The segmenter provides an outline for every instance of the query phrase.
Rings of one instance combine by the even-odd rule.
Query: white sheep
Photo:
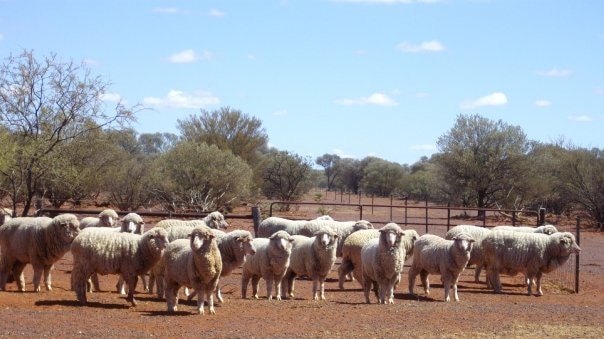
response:
[[[277,217],[268,217],[261,222],[258,227],[256,237],[261,237],[265,238],[269,237],[274,233],[280,230],[284,231],[291,235],[300,234],[299,229],[305,225],[310,220],[293,220],[285,218]],[[334,219],[327,215],[322,215],[313,220],[332,220]]]
[[[549,225],[543,225],[535,227],[529,226],[517,226],[503,225],[492,228],[493,231],[500,230],[506,230],[519,232],[536,233],[540,233],[550,235],[558,232],[557,227],[547,224]]]
[[[80,228],[83,229],[90,227],[113,227],[117,221],[119,217],[115,210],[111,209],[105,209],[99,213],[98,217],[85,217],[80,220]]]
[[[380,237],[369,240],[361,249],[361,267],[363,279],[362,283],[365,297],[366,303],[370,303],[369,293],[372,287],[372,285],[378,297],[378,302],[382,304],[394,304],[394,290],[395,286],[400,280],[400,275],[403,269],[405,257],[405,251],[402,240],[404,235],[403,231],[396,223],[389,223],[378,230]]]
[[[409,285],[409,293],[413,295],[413,291],[417,274],[419,273],[425,294],[429,294],[429,290],[430,286],[428,278],[428,274],[440,274],[444,289],[444,298],[446,302],[450,302],[450,288],[453,287],[455,301],[459,301],[457,286],[459,277],[465,268],[470,258],[470,254],[475,241],[469,234],[461,233],[449,240],[430,234],[422,235],[415,243],[415,247],[413,261],[408,273]]]
[[[214,235],[210,229],[204,226],[192,228],[189,240],[179,239],[172,242],[168,245],[162,259],[165,266],[166,300],[168,312],[173,312],[177,310],[178,298],[178,291],[182,285],[199,291],[197,306],[198,313],[203,315],[205,301],[207,301],[210,314],[215,314],[213,295],[217,287],[222,268],[221,255]]]
[[[485,236],[491,233],[491,230],[487,228],[473,225],[458,225],[451,228],[445,235],[445,239],[452,240],[456,236],[461,233],[466,233],[470,235],[475,241],[471,252],[469,261],[466,266],[475,265],[474,278],[474,282],[479,282],[480,274],[484,266],[484,256],[481,243]]]
[[[338,240],[338,234],[330,228],[324,228],[315,232],[313,237],[309,237],[298,235],[293,235],[292,250],[290,265],[281,283],[282,295],[294,299],[294,281],[296,276],[301,276],[305,275],[311,278],[313,282],[313,300],[325,300],[324,289],[325,280],[328,274],[331,270],[336,260],[336,251]]]
[[[213,230],[221,254],[222,264],[221,278],[230,275],[233,270],[240,267],[245,261],[248,254],[251,255],[255,254],[256,250],[253,244],[253,237],[249,231],[241,230],[235,230],[227,233],[217,230]],[[216,290],[216,298],[222,303],[224,300],[221,293],[220,284]],[[188,300],[191,300],[197,292],[195,291],[188,295]]]
[[[242,274],[241,297],[246,300],[247,286],[251,278],[252,286],[253,298],[258,299],[258,289],[260,277],[264,279],[266,283],[267,295],[267,300],[272,300],[273,296],[272,291],[274,283],[276,290],[276,299],[281,301],[281,287],[282,279],[285,275],[290,264],[290,260],[292,251],[292,238],[286,231],[276,231],[268,238],[255,238],[252,243],[256,249],[256,254],[248,254],[242,268]]]
[[[217,211],[215,211],[210,213],[202,219],[190,220],[166,219],[160,221],[154,226],[157,227],[167,228],[178,225],[180,226],[182,225],[192,227],[196,227],[204,225],[209,227],[213,229],[219,229],[226,230],[229,225],[225,219],[223,214]]]
[[[5,290],[7,279],[11,277],[16,280],[19,291],[25,291],[25,283],[23,273],[24,267],[29,263],[33,268],[33,283],[34,291],[39,292],[43,272],[45,285],[48,291],[52,290],[50,272],[53,266],[69,249],[72,242],[80,231],[77,217],[72,214],[61,214],[51,219],[47,217],[20,217],[14,218],[0,226],[0,290]]]
[[[0,208],[0,225],[1,225],[12,219],[13,212],[11,209],[5,208]]]
[[[72,243],[71,250],[74,261],[71,276],[71,285],[76,294],[77,299],[84,305],[87,301],[86,295],[87,281],[93,273],[104,274],[121,274],[128,287],[128,295],[126,299],[135,307],[134,291],[139,275],[145,274],[160,258],[162,252],[168,243],[167,234],[163,228],[153,228],[142,235],[126,233],[105,232],[96,228],[89,228],[81,231]]]
[[[580,254],[580,248],[576,243],[574,235],[568,232],[558,232],[550,235],[535,233],[528,233],[501,230],[493,232],[483,239],[482,243],[487,271],[487,280],[496,294],[501,292],[500,274],[515,275],[522,272],[526,277],[528,282],[528,295],[532,294],[532,282],[535,282],[538,295],[543,295],[541,287],[541,278],[543,273],[549,273],[564,264],[569,258],[571,254]]]
[[[340,265],[338,269],[339,281],[339,288],[344,290],[344,283],[348,274],[352,272],[352,276],[363,286],[361,262],[361,248],[370,240],[379,237],[380,233],[378,229],[369,229],[355,232],[346,238],[342,247],[342,257]],[[419,234],[414,229],[409,229],[407,230],[403,230],[404,234],[402,240],[405,251],[405,262],[413,255],[414,247],[414,242],[419,238]]]

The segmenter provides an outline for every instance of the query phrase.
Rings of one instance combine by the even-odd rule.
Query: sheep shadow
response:
[[[129,309],[131,305],[117,304],[109,304],[97,302],[93,302],[89,301],[85,304],[83,304],[76,300],[39,300],[34,303],[34,305],[39,306],[58,306],[81,307],[86,307],[104,309]]]
[[[194,315],[198,314],[196,312],[184,311],[177,311],[173,312],[163,311],[143,311],[139,313],[143,316],[152,317],[162,316],[160,317],[171,316],[187,316]]]

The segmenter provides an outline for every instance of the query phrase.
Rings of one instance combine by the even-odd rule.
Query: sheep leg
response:
[[[98,275],[99,274],[95,273],[90,277],[90,280],[94,289],[94,291],[99,292],[101,291]],[[92,289],[90,289],[90,292],[92,292]]]
[[[347,279],[347,276],[352,272],[354,268],[349,260],[342,260],[342,262],[338,269],[339,281],[339,287],[340,289],[344,289],[344,283]]]
[[[198,295],[197,305],[197,310],[200,315],[204,315],[204,301],[206,297],[207,299],[207,294],[206,292],[202,293],[200,292],[196,294]],[[200,289],[197,290],[200,291]]]
[[[424,293],[428,295],[430,294],[430,285],[428,277],[428,272],[425,270],[421,270],[419,274],[420,274],[420,278],[422,285],[424,289]]]
[[[128,287],[128,292],[126,300],[130,302],[132,306],[136,306],[137,304],[136,300],[134,298],[134,293],[138,279],[137,275],[135,274],[130,277],[124,278],[126,280]]]
[[[215,315],[216,314],[214,306],[213,297],[214,294],[212,289],[206,288],[206,297],[208,304],[208,308],[211,315]],[[200,294],[201,294],[201,292],[197,292]]]
[[[167,283],[166,286],[165,295],[166,299],[167,309],[168,312],[172,312],[177,311],[177,300],[178,302],[177,295],[179,286],[177,284],[173,283]]]
[[[535,275],[537,276],[533,279],[536,279],[536,284],[537,294],[540,296],[544,295],[543,294],[543,292],[541,288],[541,284],[542,272],[539,272]]]
[[[260,276],[255,275],[253,276],[252,277],[252,296],[254,299],[258,299],[258,292],[259,286]],[[272,293],[272,281],[270,281],[270,292],[269,291],[269,282],[267,281],[267,295],[273,296],[269,294],[268,293]]]
[[[155,284],[156,284],[155,274],[154,273],[150,273],[149,275],[148,284],[148,292],[149,294],[153,294]]]
[[[459,274],[457,274],[457,275],[453,277],[452,282],[453,283],[454,299],[457,302],[459,302],[458,290],[458,286]]]
[[[414,295],[414,289],[417,272],[413,267],[411,267],[408,273],[408,289],[410,294],[413,295]]]
[[[390,304],[394,304],[394,288],[396,281],[397,280],[393,281],[387,281],[386,286],[386,291],[388,299],[387,298],[387,303]]]
[[[370,304],[370,300],[369,296],[371,288],[373,284],[373,280],[372,282],[367,276],[364,276],[363,279],[363,287],[365,299],[366,304]]]
[[[52,287],[51,274],[50,272],[52,268],[52,265],[48,265],[50,266],[44,266],[43,273],[44,273],[44,277],[45,287],[47,291],[52,291]]]
[[[118,294],[122,295],[126,295],[124,280],[124,278],[120,275],[116,284],[116,290]]]
[[[140,274],[140,278],[142,282],[143,288],[145,292],[149,292],[149,285],[148,280],[146,276],[146,274],[142,274],[141,276]]]
[[[272,278],[270,279],[275,281],[276,299],[280,301],[281,299],[282,301],[282,280],[278,277],[274,278]]]
[[[224,300],[222,296],[220,287],[218,286],[216,290],[216,297],[219,302],[222,303],[224,302]]]
[[[241,295],[242,299],[246,299],[247,289],[248,284],[250,279],[249,275],[244,271],[242,274],[241,291]]]
[[[482,270],[483,269],[483,265],[482,263],[478,263],[475,265],[474,280],[477,284],[480,280],[479,278]]]
[[[199,293],[197,289],[193,289],[191,293],[190,291],[187,296],[187,301],[190,301],[191,300]]]
[[[16,261],[12,266],[12,275],[17,285],[19,291],[24,292],[25,290],[25,278],[23,273],[24,267],[25,269],[26,264],[19,261]]]
[[[325,277],[319,279],[320,296],[320,300],[326,300],[324,293],[325,285]]]
[[[71,284],[72,288],[76,294],[77,299],[82,305],[87,303],[86,291],[87,293],[87,280],[91,273],[86,272],[84,268],[75,263],[71,275]]]

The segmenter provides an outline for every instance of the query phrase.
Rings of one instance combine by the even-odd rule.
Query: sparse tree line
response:
[[[268,137],[259,119],[228,107],[200,113],[178,121],[179,134],[165,133],[139,134],[129,126],[140,106],[128,107],[121,102],[110,108],[102,99],[111,84],[91,74],[86,65],[60,60],[55,54],[38,61],[32,51],[24,50],[20,55],[7,57],[0,67],[0,193],[4,206],[11,208],[19,215],[29,215],[39,198],[59,208],[67,203],[76,205],[90,200],[99,205],[110,205],[126,210],[155,206],[172,211],[193,211],[228,210],[242,202],[255,202],[265,198],[288,201],[297,200],[314,187],[380,196],[404,196],[414,199],[441,201],[471,207],[531,208],[544,207],[555,214],[579,209],[601,223],[604,219],[604,162],[602,150],[577,148],[563,143],[545,144],[528,140],[520,127],[474,115],[460,115],[451,130],[437,140],[438,152],[411,165],[397,163],[374,157],[358,160],[327,153],[315,159],[268,147]],[[313,169],[315,163],[324,170]]]

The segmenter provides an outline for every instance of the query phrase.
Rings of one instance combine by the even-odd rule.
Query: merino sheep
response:
[[[394,303],[394,287],[400,280],[400,275],[403,269],[405,256],[405,251],[402,240],[404,235],[403,231],[396,223],[390,223],[378,230],[379,234],[379,238],[375,238],[368,241],[361,249],[361,267],[363,279],[362,283],[365,297],[366,303],[370,303],[369,295],[372,285],[378,296],[378,302],[382,304],[386,304],[386,297],[389,305]]]
[[[451,286],[453,287],[455,301],[459,301],[457,287],[457,283],[460,275],[465,268],[469,260],[473,245],[475,241],[472,236],[466,233],[461,233],[449,240],[430,234],[426,234],[422,236],[416,241],[413,262],[408,274],[409,284],[409,293],[414,295],[413,291],[417,274],[419,273],[425,294],[429,294],[429,286],[428,274],[440,274],[444,289],[445,302],[449,302],[450,298],[449,294]]]
[[[482,248],[482,240],[492,231],[487,228],[478,226],[470,225],[457,225],[449,230],[445,235],[445,239],[452,240],[456,236],[461,233],[466,233],[470,235],[475,240],[470,256],[467,266],[475,265],[474,280],[475,282],[479,282],[480,274],[484,266],[484,256]]]
[[[1,225],[12,219],[13,212],[11,209],[5,208],[0,208],[0,225]]]
[[[528,280],[528,295],[532,294],[532,282],[536,283],[537,294],[542,296],[541,281],[542,274],[551,272],[565,263],[569,258],[571,254],[580,254],[580,248],[576,243],[574,235],[568,232],[558,232],[550,235],[535,233],[529,233],[500,230],[493,232],[483,239],[482,243],[487,271],[487,279],[496,294],[501,292],[500,272],[512,276],[523,272]]]
[[[205,225],[213,229],[217,229],[226,230],[229,226],[222,213],[215,211],[210,213],[202,219],[192,220],[164,219],[158,222],[155,226],[156,227],[168,228],[177,225],[181,226],[182,225],[192,227],[196,227]]]
[[[493,231],[502,230],[531,233],[540,233],[550,235],[558,232],[557,227],[547,224],[549,225],[543,225],[535,227],[529,226],[507,226],[509,225],[501,226],[497,226],[492,229]]]
[[[72,242],[79,232],[79,223],[77,217],[72,214],[61,214],[51,219],[47,217],[19,217],[12,219],[0,227],[0,290],[5,290],[7,280],[11,275],[16,281],[19,291],[25,291],[25,283],[23,273],[24,268],[29,262],[33,268],[33,283],[34,291],[39,292],[42,273],[44,273],[45,286],[48,291],[52,290],[50,272],[53,266],[69,249]]]
[[[176,240],[169,244],[163,257],[165,268],[166,298],[168,312],[173,312],[177,310],[178,298],[178,291],[182,285],[199,291],[197,310],[199,314],[204,314],[204,304],[207,299],[210,314],[215,314],[213,295],[217,287],[222,269],[222,258],[214,235],[208,226],[192,228],[189,240],[181,239]]]
[[[94,228],[84,229],[74,240],[71,249],[74,260],[71,278],[71,284],[78,300],[83,304],[87,303],[86,293],[87,281],[93,273],[103,274],[120,274],[126,283],[128,288],[127,300],[135,307],[134,290],[139,276],[145,273],[160,259],[162,252],[168,243],[167,232],[161,228],[153,228],[142,235],[126,233],[104,232]]]
[[[300,234],[298,230],[310,221],[308,220],[294,220],[278,217],[268,217],[259,224],[257,232],[256,237],[261,237],[265,238],[269,237],[274,233],[280,230],[284,231],[291,235],[295,235]],[[334,220],[330,216],[324,215],[312,220]]]
[[[336,253],[338,234],[330,228],[325,228],[315,232],[313,237],[309,237],[298,235],[293,235],[292,250],[290,265],[281,283],[282,295],[294,299],[294,283],[295,277],[305,275],[311,278],[313,282],[313,300],[325,300],[324,291],[324,285],[326,277],[332,268],[336,260]]]
[[[342,256],[341,263],[338,269],[339,281],[339,288],[344,290],[344,283],[348,274],[352,272],[353,277],[363,286],[362,270],[361,265],[361,249],[368,241],[375,238],[379,238],[380,234],[379,229],[371,229],[367,230],[362,230],[355,232],[346,238],[342,246]],[[419,238],[419,234],[413,229],[403,230],[404,234],[402,240],[405,251],[405,262],[413,255],[414,247],[414,242]],[[397,225],[393,223],[385,224],[385,226],[392,224]]]
[[[301,226],[296,234],[303,235],[309,237],[313,236],[315,232],[326,227],[332,228],[338,235],[338,243],[336,253],[337,258],[342,256],[342,247],[345,240],[349,235],[357,231],[362,230],[373,229],[373,225],[368,221],[364,220],[352,221],[319,220],[312,220]]]
[[[268,301],[273,299],[272,291],[273,285],[275,283],[276,293],[276,299],[281,301],[281,284],[283,279],[290,264],[290,260],[292,251],[292,238],[286,231],[277,231],[268,238],[257,238],[253,239],[252,243],[256,249],[256,254],[248,254],[242,268],[242,274],[241,297],[246,300],[247,286],[251,278],[252,281],[252,288],[253,298],[258,299],[258,288],[260,277],[266,281],[267,296]]]
[[[99,213],[98,217],[85,217],[80,220],[80,229],[84,229],[90,227],[113,227],[118,219],[119,217],[115,210],[111,209],[105,209]]]

